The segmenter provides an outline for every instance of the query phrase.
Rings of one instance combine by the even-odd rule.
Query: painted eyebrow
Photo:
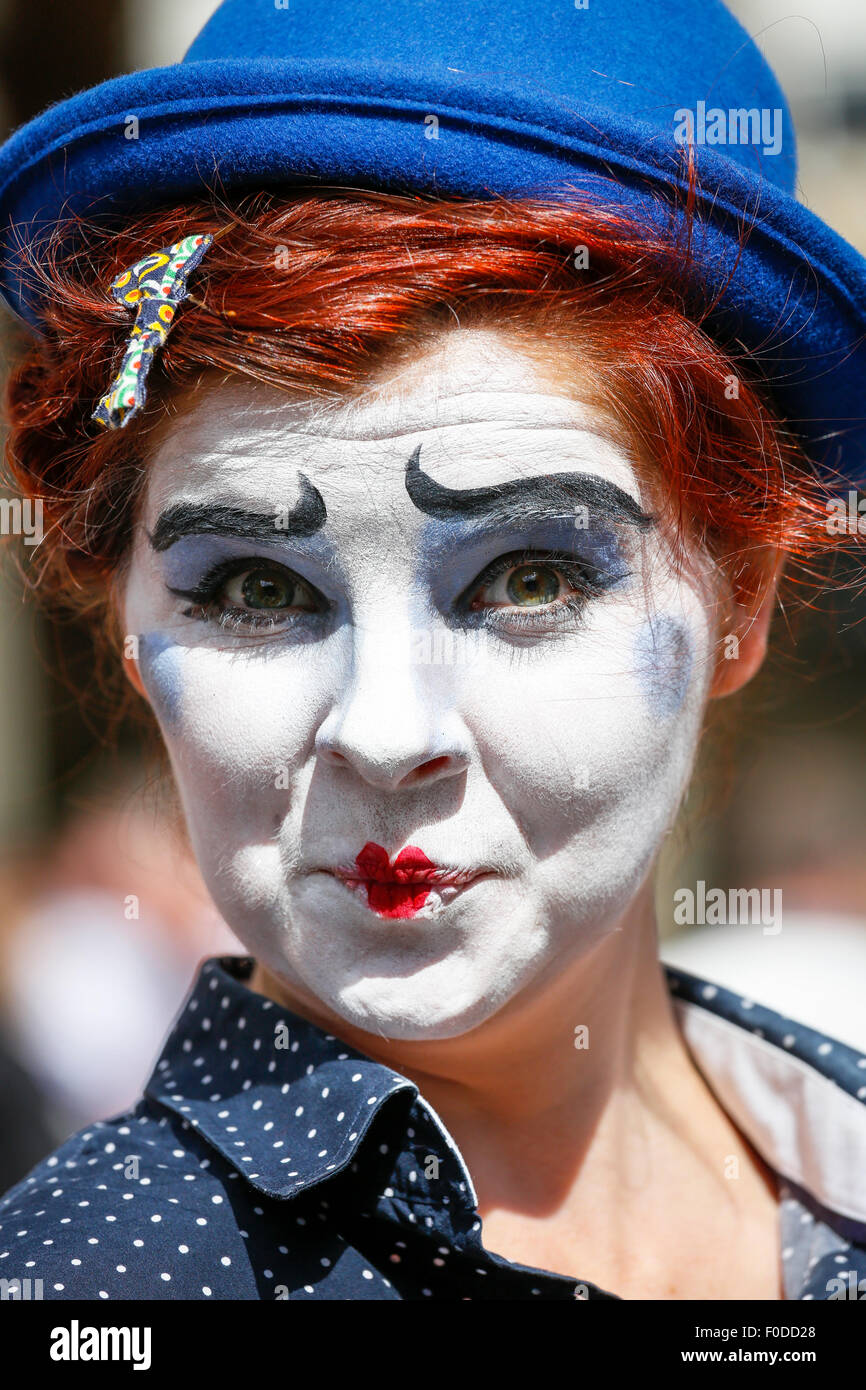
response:
[[[237,537],[257,541],[275,541],[286,535],[309,536],[321,529],[328,517],[322,493],[299,471],[301,494],[293,509],[281,518],[277,513],[267,514],[254,512],[228,504],[180,502],[168,507],[160,514],[152,533],[148,533],[151,546],[156,552],[165,551],[184,536],[204,533]]]
[[[522,521],[529,522],[569,514],[578,504],[602,513],[612,520],[646,529],[655,524],[655,516],[644,511],[630,495],[608,480],[584,473],[557,473],[517,479],[484,487],[452,489],[438,483],[420,469],[420,443],[407,461],[405,472],[405,486],[413,505],[425,514],[444,521],[453,521],[465,517],[496,522]]]

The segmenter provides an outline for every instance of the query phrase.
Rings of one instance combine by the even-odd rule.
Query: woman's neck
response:
[[[774,1178],[716,1099],[694,1061],[678,1025],[658,955],[651,886],[647,885],[621,924],[571,972],[505,1007],[485,1024],[460,1037],[432,1042],[384,1039],[347,1026],[257,966],[251,985],[413,1080],[452,1134],[471,1174],[484,1224],[485,1245],[512,1260],[585,1277],[627,1297],[733,1297],[730,1287],[748,1289],[742,1296],[779,1298]],[[719,1276],[712,1262],[677,1282],[693,1254],[690,1242],[697,1226],[717,1242],[733,1241],[732,1270]],[[644,1270],[633,1232],[642,1228],[652,1269]]]
[[[352,1027],[301,991],[257,963],[250,987],[334,1033],[361,1051],[413,1080],[450,1130],[468,1160],[489,1147],[506,1171],[512,1164],[523,1170],[528,1153],[537,1149],[558,1153],[567,1172],[590,1161],[595,1148],[617,1147],[620,1124],[639,1134],[647,1123],[668,1125],[689,1136],[697,1150],[707,1146],[714,1155],[719,1129],[730,1136],[731,1126],[695,1065],[678,1026],[658,955],[651,886],[648,882],[617,929],[568,972],[505,1006],[486,1023],[458,1037],[436,1041],[389,1039]]]

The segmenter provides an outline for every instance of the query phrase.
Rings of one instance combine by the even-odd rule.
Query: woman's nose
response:
[[[417,642],[417,634],[394,622],[388,626],[354,634],[350,671],[346,683],[316,734],[316,753],[329,765],[351,769],[371,786],[389,790],[420,785],[462,773],[470,763],[470,737],[451,699],[453,683],[448,669],[422,658],[428,644]]]

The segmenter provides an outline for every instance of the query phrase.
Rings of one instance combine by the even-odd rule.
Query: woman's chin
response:
[[[341,953],[337,960],[320,955],[295,964],[310,991],[349,1024],[374,1036],[405,1040],[430,1041],[458,1037],[487,1021],[537,974],[542,962],[520,949],[510,958],[504,950],[477,949],[481,943],[461,931],[457,939],[450,933],[442,933],[448,940],[436,940],[431,930],[427,943],[416,943],[413,951],[392,945],[386,951],[366,943],[366,949],[355,957]]]
[[[459,1037],[485,1022],[499,1007],[488,994],[471,994],[457,1002],[443,997],[440,991],[392,980],[382,982],[368,978],[358,984],[336,992],[331,1002],[331,1008],[348,1024],[377,1038],[405,1041],[432,1042]]]

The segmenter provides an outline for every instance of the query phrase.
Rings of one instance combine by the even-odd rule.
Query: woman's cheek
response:
[[[138,644],[141,678],[155,711],[176,770],[183,780],[194,778],[203,793],[232,789],[232,800],[244,800],[244,791],[260,796],[270,788],[285,795],[292,770],[312,742],[315,699],[315,664],[295,653],[183,645],[166,632],[143,633]]]
[[[167,631],[149,631],[138,634],[138,664],[140,676],[151,705],[164,733],[168,733],[176,727],[181,719],[183,703],[183,650]]]
[[[588,846],[620,824],[659,835],[675,809],[692,763],[705,701],[707,634],[701,611],[675,609],[652,616],[611,611],[605,622],[516,657],[503,651],[494,655],[476,681],[465,681],[464,700],[487,774],[539,856],[551,854],[577,833]]]
[[[643,619],[633,637],[633,667],[638,684],[651,716],[661,725],[675,717],[682,707],[692,683],[695,663],[695,641],[685,616],[664,613]]]

